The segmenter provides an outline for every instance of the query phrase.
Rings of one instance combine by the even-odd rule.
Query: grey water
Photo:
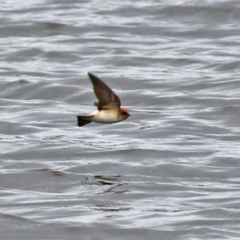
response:
[[[148,1],[140,0],[105,1],[89,0],[76,1],[40,0],[24,1],[13,0],[0,2],[0,219],[0,239],[14,239],[99,240],[108,239],[155,240],[240,239],[240,50],[240,1],[216,0],[195,1],[191,0]],[[92,72],[104,80],[119,96],[124,107],[130,110],[131,117],[120,123],[108,125],[92,123],[81,128],[77,126],[76,116],[89,113],[95,109],[93,103],[96,99],[86,72]]]

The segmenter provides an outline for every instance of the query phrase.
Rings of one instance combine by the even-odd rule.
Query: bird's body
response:
[[[118,122],[117,113],[115,111],[107,110],[97,110],[93,112],[86,116],[82,116],[80,117],[86,120],[91,120],[92,122],[103,123],[113,123]]]
[[[77,116],[78,120],[78,125],[79,127],[83,126],[92,122],[107,124],[119,122],[124,120],[130,116],[130,115],[127,109],[121,108],[120,109],[121,103],[119,97],[100,79],[94,75],[90,73],[88,73],[93,85],[94,91],[99,101],[97,104],[98,110],[95,111],[85,116]]]

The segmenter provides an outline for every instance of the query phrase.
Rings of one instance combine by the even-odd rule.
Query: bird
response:
[[[100,78],[93,74],[89,72],[88,75],[93,85],[93,89],[98,100],[98,102],[94,104],[96,105],[98,110],[95,111],[85,116],[77,116],[77,122],[79,127],[81,127],[85,125],[93,122],[97,123],[108,124],[120,122],[126,119],[130,116],[130,114],[128,110],[124,108],[121,108],[121,102],[119,97],[113,92],[111,88],[104,83]]]

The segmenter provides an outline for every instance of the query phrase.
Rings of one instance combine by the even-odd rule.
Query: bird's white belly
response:
[[[101,111],[96,111],[90,114],[91,115],[93,116],[94,114],[94,118],[93,121],[99,123],[115,123],[119,121],[118,117],[116,112],[111,112],[107,110],[103,110]]]

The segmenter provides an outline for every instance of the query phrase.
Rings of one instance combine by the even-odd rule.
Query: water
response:
[[[129,1],[21,1],[13,0],[0,3],[0,72],[0,114],[0,239],[82,239],[93,240],[114,239],[153,240],[240,239],[240,179],[239,168],[240,102],[239,59],[240,5],[238,1]],[[114,89],[121,99],[122,105],[130,110],[132,116],[124,122],[111,125],[91,124],[81,128],[77,128],[76,115],[88,113],[95,109],[93,105],[95,98],[87,72],[95,73]]]

